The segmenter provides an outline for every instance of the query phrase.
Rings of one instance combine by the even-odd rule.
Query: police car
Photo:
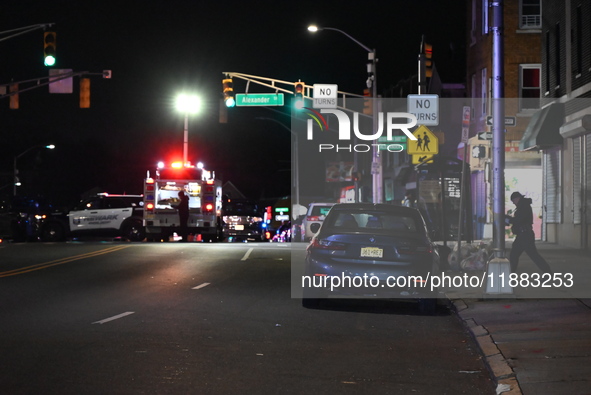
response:
[[[68,213],[68,224],[71,235],[115,235],[124,237],[132,241],[140,241],[144,239],[145,233],[142,222],[143,216],[143,195],[115,195],[103,193],[82,201]]]

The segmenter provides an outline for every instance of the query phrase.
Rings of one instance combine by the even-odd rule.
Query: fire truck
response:
[[[183,191],[189,198],[188,241],[217,241],[221,239],[222,233],[222,221],[221,217],[222,203],[222,190],[221,181],[215,179],[214,173],[187,163],[174,162],[168,166],[160,163],[153,178],[148,171],[144,184],[144,216],[143,223],[148,241],[162,241],[175,240],[175,235],[181,235],[177,206],[180,202],[179,192]]]

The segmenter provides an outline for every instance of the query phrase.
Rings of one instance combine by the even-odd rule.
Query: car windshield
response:
[[[416,233],[420,232],[419,218],[408,216],[399,215],[392,213],[371,211],[373,212],[341,212],[331,217],[327,225],[328,227],[341,228],[349,230],[361,230],[365,231],[370,230],[398,231]]]

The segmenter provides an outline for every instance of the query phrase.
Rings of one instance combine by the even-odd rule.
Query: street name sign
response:
[[[421,125],[427,125],[431,126],[439,124],[439,96],[435,94],[431,94],[419,95],[413,94],[407,96],[407,112],[413,114],[417,119],[417,123]]]
[[[393,143],[389,142],[391,143],[382,143],[378,144],[379,146],[379,150],[382,151],[397,152],[401,152],[405,150],[407,150],[407,143]]]
[[[255,93],[253,94],[236,94],[236,106],[284,106],[284,97],[283,93]]]
[[[504,125],[513,127],[516,126],[516,117],[505,117],[504,120]],[[487,116],[486,121],[486,125],[489,126],[493,126],[493,117],[491,116]]]
[[[313,84],[313,108],[337,108],[338,85],[334,84]]]
[[[408,142],[407,153],[410,155],[433,155],[438,154],[438,150],[439,146],[438,139],[426,126],[421,125],[412,133],[418,140],[409,140]]]
[[[386,137],[383,136],[378,138],[378,142],[381,143],[406,143],[408,138],[407,136],[391,136],[391,140]]]

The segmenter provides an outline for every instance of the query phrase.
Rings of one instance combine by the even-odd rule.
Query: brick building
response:
[[[543,239],[570,247],[588,249],[591,244],[591,143],[591,3],[587,0],[542,0],[541,83],[541,109],[535,114],[520,144],[521,150],[542,152],[544,201]]]

